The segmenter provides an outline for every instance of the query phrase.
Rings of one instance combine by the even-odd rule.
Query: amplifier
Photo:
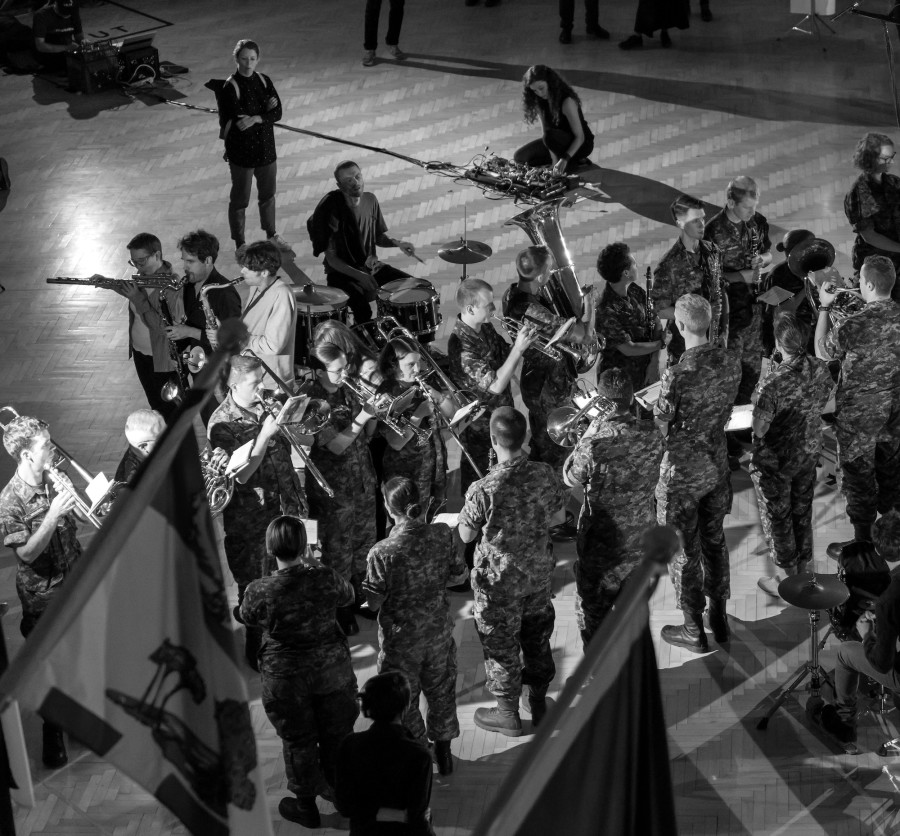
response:
[[[67,56],[67,73],[70,88],[89,94],[112,88],[117,85],[120,72],[119,61],[116,53],[114,49],[72,53]]]
[[[119,81],[123,83],[130,83],[143,78],[159,76],[159,57],[158,50],[151,45],[144,45],[133,47],[126,45],[120,49],[118,54],[119,76]],[[152,67],[152,73],[147,69]]]

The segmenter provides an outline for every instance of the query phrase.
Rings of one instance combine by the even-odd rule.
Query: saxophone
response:
[[[216,332],[221,324],[211,306],[207,297],[210,292],[234,286],[244,281],[244,277],[240,277],[221,284],[206,284],[199,291],[198,298],[204,313],[206,330]],[[192,374],[197,374],[205,365],[207,361],[206,353],[202,346],[197,345],[184,353],[183,358]],[[214,339],[210,338],[211,347],[215,350],[219,346]]]
[[[164,401],[179,403],[183,398],[189,387],[188,372],[186,364],[175,342],[169,338],[168,343],[170,357],[175,366],[177,381],[169,381],[162,387],[161,396]],[[174,321],[165,294],[161,290],[159,297],[160,315],[166,327],[173,327]],[[181,322],[185,322],[183,316]]]

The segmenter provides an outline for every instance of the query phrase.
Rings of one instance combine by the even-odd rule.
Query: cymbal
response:
[[[383,285],[380,290],[387,295],[390,295],[397,292],[410,289],[425,287],[432,287],[429,281],[413,277],[407,277],[389,282]]]
[[[475,264],[485,260],[492,255],[491,247],[481,242],[470,240],[466,241],[458,240],[443,245],[438,252],[439,257],[444,261],[455,264]]]
[[[837,575],[804,573],[785,578],[778,586],[778,592],[782,599],[795,606],[810,610],[830,609],[844,603],[849,597],[850,593],[845,584],[838,579]]]
[[[295,298],[295,302],[298,307],[315,306],[334,306],[341,305],[347,302],[349,298],[347,293],[337,288],[320,285],[309,284],[301,286],[293,286],[292,290]]]

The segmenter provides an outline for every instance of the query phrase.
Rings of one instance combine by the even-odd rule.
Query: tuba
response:
[[[788,267],[795,276],[804,280],[807,299],[815,312],[820,306],[817,283],[809,275],[832,267],[835,259],[835,249],[826,239],[812,238],[795,246],[788,255]],[[837,289],[837,294],[829,314],[833,326],[837,325],[849,316],[861,311],[866,304],[857,291],[845,287]],[[834,271],[836,278],[846,285],[845,280]]]
[[[584,309],[584,294],[578,282],[574,265],[568,251],[561,227],[559,213],[561,207],[568,198],[560,197],[539,204],[524,211],[505,222],[505,226],[518,226],[523,229],[534,244],[546,246],[552,254],[555,264],[548,281],[542,291],[549,308],[559,316],[581,320]],[[579,374],[589,371],[596,363],[600,352],[598,344],[582,345],[576,367]]]

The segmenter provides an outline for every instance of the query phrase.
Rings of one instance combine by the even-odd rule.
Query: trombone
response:
[[[587,402],[580,408],[576,406],[566,406],[558,408],[549,413],[547,431],[553,442],[562,447],[571,448],[575,446],[587,430],[592,422],[609,416],[616,412],[617,407],[614,402],[602,395],[595,393],[591,395],[586,391],[582,391],[583,396],[587,398]]]
[[[310,399],[302,420],[297,425],[304,435],[313,435],[323,429],[330,422],[330,407],[327,402],[317,399]],[[286,426],[278,423],[278,430],[289,443],[303,463],[305,468],[329,497],[333,498],[334,492],[324,477],[312,461],[303,446]],[[249,356],[257,359],[287,397],[294,397],[292,389],[250,348],[241,351],[242,356]],[[257,399],[264,409],[276,419],[279,414],[281,405],[274,397],[266,398],[258,395]]]
[[[400,436],[404,435],[407,430],[411,431],[416,440],[416,445],[421,447],[427,443],[431,436],[431,431],[420,427],[413,423],[412,419],[403,414],[392,415],[393,404],[400,398],[391,398],[386,395],[379,395],[371,392],[362,385],[358,385],[351,381],[345,367],[340,383],[354,393],[364,408],[368,407],[372,410],[375,417]]]
[[[96,478],[73,457],[62,448],[52,437],[50,441],[56,455],[46,469],[55,490],[59,493],[69,494],[73,499],[77,510],[86,520],[99,529],[102,525],[102,521],[89,502],[83,499],[69,478],[59,469],[66,461],[90,484]],[[4,406],[0,408],[0,413],[8,412],[13,418],[6,422],[0,421],[0,429],[5,431],[14,418],[21,416],[12,406]]]
[[[578,350],[559,342],[551,344],[552,339],[538,333],[530,346],[551,359],[557,361],[561,360],[564,355],[569,357],[576,365],[582,358],[582,354]],[[496,314],[491,317],[499,321],[507,333],[511,340],[515,340],[524,323],[518,321],[511,317],[505,316],[498,316]]]

